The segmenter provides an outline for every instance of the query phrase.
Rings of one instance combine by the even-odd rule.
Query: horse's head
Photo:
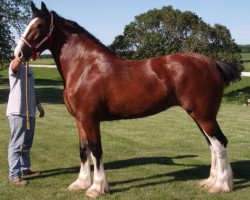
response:
[[[33,14],[33,18],[29,23],[24,32],[20,38],[14,52],[14,56],[19,59],[25,61],[29,60],[31,58],[36,59],[40,54],[42,52],[50,47],[51,37],[51,36],[53,29],[53,17],[52,13],[49,12],[46,6],[42,1],[41,6],[41,10],[35,7],[34,3],[32,1],[31,6],[31,7]]]

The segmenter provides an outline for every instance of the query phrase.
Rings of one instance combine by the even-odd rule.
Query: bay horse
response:
[[[42,1],[40,10],[31,2],[31,8],[34,16],[26,28],[17,45],[14,52],[15,57],[24,60],[35,59],[37,55],[46,49],[50,50],[63,80],[64,86],[64,101],[68,110],[75,119],[78,127],[81,165],[77,180],[68,186],[68,190],[87,189],[86,195],[90,197],[102,196],[110,192],[104,169],[100,130],[100,122],[121,119],[141,118],[161,112],[172,106],[180,106],[187,112],[196,123],[208,142],[211,152],[211,166],[209,178],[200,182],[201,186],[213,193],[233,191],[233,174],[226,154],[227,139],[222,132],[216,120],[217,115],[221,102],[224,88],[232,81],[240,79],[240,72],[235,65],[212,60],[204,55],[188,52],[177,53],[153,58],[133,61],[120,58],[113,53],[91,34],[75,22],[63,18],[54,11],[49,11]],[[91,177],[90,158],[92,158],[94,168],[93,181]]]

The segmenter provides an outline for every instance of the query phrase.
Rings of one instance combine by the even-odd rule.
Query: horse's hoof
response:
[[[205,179],[199,182],[199,186],[204,187],[205,187],[206,183],[207,185],[208,179]]]
[[[207,191],[211,192],[209,193],[225,193],[233,191],[233,188],[231,188],[228,186],[221,186],[215,185]]]
[[[199,182],[199,186],[201,186],[203,188],[209,190],[212,186],[213,188],[213,186],[215,183],[215,181],[213,181],[210,179],[207,179],[203,180]]]
[[[68,189],[66,190],[74,190],[87,189],[91,186],[91,182],[90,184],[86,183],[88,184],[84,183],[81,183],[77,181],[74,182],[66,188]]]
[[[86,192],[86,196],[94,198],[97,197],[104,196],[109,192],[103,191],[98,191],[97,189],[89,188]]]

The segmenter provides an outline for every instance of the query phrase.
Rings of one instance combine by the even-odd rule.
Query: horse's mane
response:
[[[53,13],[54,18],[58,19],[60,24],[61,24],[63,28],[64,28],[68,31],[72,33],[76,33],[80,34],[82,33],[86,35],[86,36],[92,40],[93,40],[100,45],[106,48],[107,50],[108,48],[102,43],[101,43],[99,39],[98,39],[90,33],[84,28],[79,25],[79,24],[75,22],[64,18],[58,15],[55,11],[51,11],[52,15]]]

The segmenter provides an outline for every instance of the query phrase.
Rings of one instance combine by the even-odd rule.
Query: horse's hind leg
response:
[[[201,182],[200,183],[201,186],[207,189],[211,192],[215,193],[222,192],[229,192],[233,190],[233,175],[232,170],[227,158],[226,145],[227,147],[227,139],[223,134],[216,120],[196,120],[196,121],[198,125],[201,129],[208,141],[209,141],[211,153],[211,167],[210,174],[209,178]]]
[[[90,160],[89,156],[90,157],[89,149],[86,135],[80,123],[77,123],[79,134],[80,157],[81,161],[80,171],[78,176],[77,180],[70,185],[67,189],[72,190],[82,189],[86,189],[90,187],[92,183],[91,178]]]
[[[209,145],[211,152],[211,166],[209,178],[206,179],[201,181],[200,184],[200,186],[205,188],[208,189],[209,189],[215,184],[217,175],[215,174],[217,173],[216,168],[216,155],[212,148],[211,143],[208,138],[205,134],[203,130],[197,122],[196,122],[198,127],[199,127],[200,130],[204,135],[207,141],[207,142]]]

